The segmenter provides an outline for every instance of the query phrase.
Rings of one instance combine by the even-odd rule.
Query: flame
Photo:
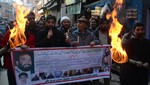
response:
[[[10,30],[11,33],[10,34],[9,41],[11,49],[12,48],[14,48],[23,44],[26,42],[26,37],[24,33],[25,31],[25,27],[27,19],[25,18],[29,12],[30,10],[25,8],[23,5],[19,5],[15,3],[13,4],[16,11],[16,24],[13,29]]]
[[[120,24],[116,16],[117,16],[117,7],[118,7],[122,6],[123,0],[116,0],[116,2],[114,6],[115,7],[111,14],[109,14],[105,17],[110,18],[111,15],[113,21],[112,22],[110,26],[109,34],[111,37],[111,41],[112,49],[111,47],[112,58],[115,62],[120,63],[124,63],[128,61],[128,57],[125,50],[122,48],[122,43],[121,45],[122,42],[120,38],[118,36],[120,33],[122,29],[123,25]]]

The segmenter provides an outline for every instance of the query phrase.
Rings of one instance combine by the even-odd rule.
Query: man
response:
[[[18,76],[20,81],[19,85],[29,85],[27,84],[28,74],[26,73],[20,73]]]
[[[37,36],[38,32],[40,29],[40,27],[36,24],[35,20],[35,16],[34,12],[30,12],[26,17],[28,20],[26,24],[26,29],[25,33],[28,31],[33,34],[35,35],[35,38]],[[27,34],[26,34],[27,36],[29,35]]]
[[[20,71],[18,70],[25,71],[30,71],[32,66],[32,60],[30,55],[28,54],[22,54],[18,57],[18,61],[16,61],[17,64],[19,69],[16,70]]]
[[[90,17],[92,18],[88,21],[90,21],[90,26],[89,30],[92,32],[95,32],[93,31],[97,30],[98,26],[98,20],[94,18]]]
[[[110,38],[108,33],[109,31],[109,23],[107,19],[103,18],[101,18],[99,22],[99,28],[98,29],[94,31],[95,36],[99,39],[101,45],[102,44],[110,44]]]
[[[143,24],[139,22],[137,24],[136,22],[134,29],[133,28],[133,33],[129,39],[125,42],[124,41],[123,46],[126,52],[129,59],[128,62],[124,63],[120,65],[120,79],[121,85],[148,85],[148,70],[150,62],[150,51],[149,53],[150,47],[150,42],[149,40],[145,38],[145,29]]]
[[[71,46],[75,47],[78,46],[84,46],[88,45],[93,46],[100,43],[98,42],[100,41],[98,41],[93,33],[87,29],[88,20],[87,20],[85,16],[81,16],[78,20],[77,25],[77,29],[74,31],[73,31],[71,39]],[[80,84],[75,83],[74,85],[84,85],[91,84],[91,81],[87,81],[83,82],[78,83]]]
[[[67,16],[63,16],[60,20],[60,26],[61,27],[57,28],[58,30],[63,32],[65,36],[66,37],[65,42],[69,44],[67,45],[70,46],[70,37],[72,33],[73,30],[71,28],[71,22],[69,17]]]
[[[62,31],[64,33],[68,32],[70,30],[71,24],[70,18],[67,16],[63,16],[60,21],[61,27],[58,28],[58,30]]]
[[[65,41],[65,37],[63,33],[61,31],[57,30],[56,25],[55,27],[56,21],[56,17],[52,15],[48,15],[46,19],[46,29],[41,30],[38,35],[36,45],[38,47],[63,47],[67,46],[67,43]]]
[[[35,43],[36,35],[37,31],[36,28],[33,27],[36,25],[33,25],[35,17],[34,13],[32,12],[30,12],[27,16],[28,22],[27,22],[25,31],[26,39],[27,39],[25,44],[24,44],[20,46],[23,50],[24,49],[31,47],[35,47]],[[16,85],[16,81],[13,68],[11,58],[10,51],[8,50],[7,52],[3,54],[4,58],[4,68],[7,69],[7,74],[9,85]],[[10,49],[9,41],[10,33],[11,33],[9,29],[5,34],[1,42],[0,43],[0,48],[4,47],[8,47],[6,48]]]
[[[99,43],[99,42],[96,38],[94,34],[87,29],[87,25],[88,21],[85,17],[86,16],[81,16],[78,20],[77,26],[77,30],[75,30],[72,34],[71,41],[71,45],[75,47],[78,46],[83,46],[88,45],[93,46]]]
[[[109,36],[109,23],[107,19],[105,18],[101,18],[99,22],[99,28],[98,29],[94,31],[95,36],[97,37],[101,45],[106,44],[110,44],[110,40],[111,40]],[[110,78],[104,78],[104,85],[110,85]],[[98,79],[96,82],[96,80],[93,82],[98,83],[99,83]]]

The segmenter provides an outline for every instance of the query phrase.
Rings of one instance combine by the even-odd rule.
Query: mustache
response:
[[[31,64],[25,64],[22,66],[31,66]]]

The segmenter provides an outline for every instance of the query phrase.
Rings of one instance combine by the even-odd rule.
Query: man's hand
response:
[[[73,41],[73,46],[75,47],[79,45],[79,42],[77,41]]]
[[[95,44],[95,42],[93,40],[91,43],[90,41],[90,46],[94,46]]]
[[[24,44],[20,46],[22,50],[25,50],[29,48],[30,47],[25,44]]]
[[[65,39],[65,42],[69,44],[71,41],[71,39],[69,37]]]
[[[49,39],[53,36],[53,31],[51,30],[49,30],[47,36],[48,40]]]
[[[148,68],[149,68],[149,64],[150,63],[146,62],[144,64],[143,62],[143,67]]]
[[[144,64],[140,61],[137,61],[136,64],[138,67],[142,67],[143,65]]]

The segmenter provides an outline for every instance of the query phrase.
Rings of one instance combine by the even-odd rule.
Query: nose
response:
[[[31,64],[31,60],[26,60],[25,64]]]

